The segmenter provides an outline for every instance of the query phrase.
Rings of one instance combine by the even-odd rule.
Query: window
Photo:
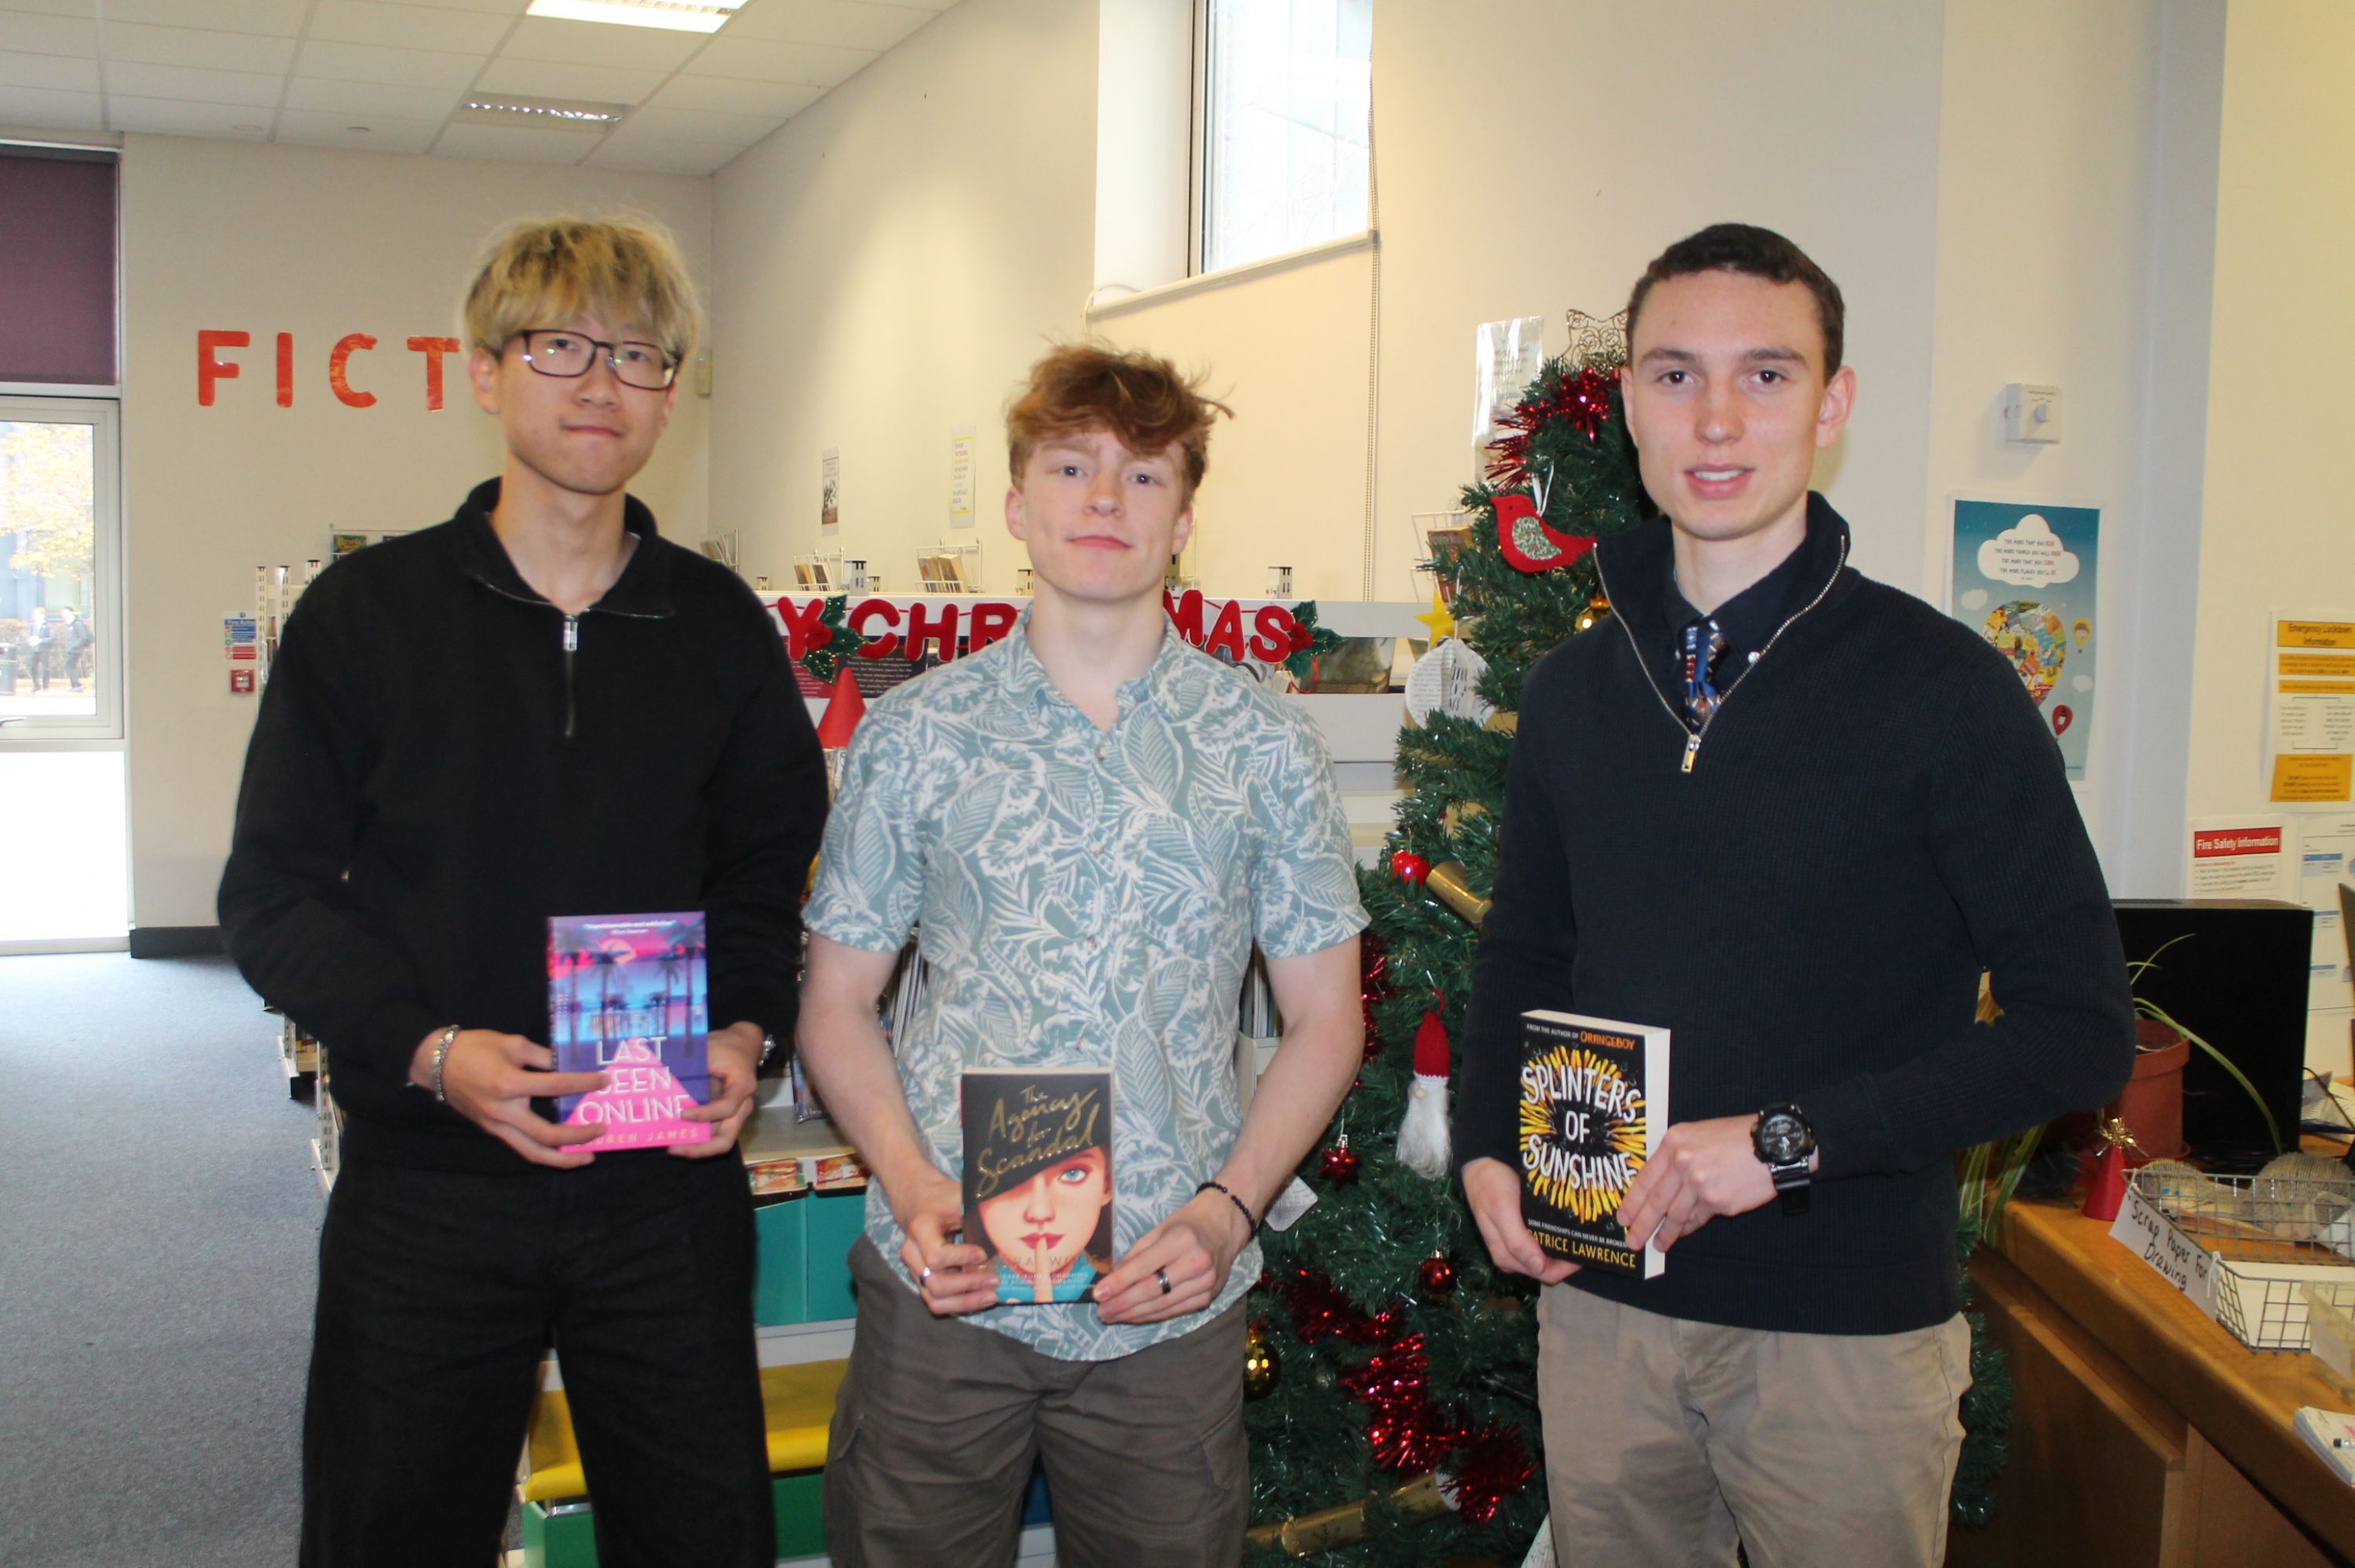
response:
[[[1199,270],[1214,272],[1361,231],[1368,226],[1371,0],[1201,0],[1201,60],[1199,119],[1200,169]]]
[[[115,567],[116,405],[110,400],[0,398],[0,747],[16,739],[120,736],[120,668]]]

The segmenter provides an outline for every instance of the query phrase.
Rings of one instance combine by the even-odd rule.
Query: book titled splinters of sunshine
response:
[[[1665,1268],[1665,1255],[1656,1243],[1633,1248],[1615,1217],[1629,1186],[1648,1160],[1668,1124],[1668,1029],[1555,1011],[1524,1012],[1518,1141],[1524,1177],[1523,1220],[1542,1250],[1558,1257],[1644,1279],[1657,1275]]]

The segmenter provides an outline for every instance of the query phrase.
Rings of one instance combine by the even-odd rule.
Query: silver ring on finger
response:
[[[1171,1295],[1174,1287],[1165,1269],[1156,1269],[1154,1276],[1159,1285],[1161,1292],[1164,1296]]]
[[[933,1271],[932,1267],[926,1266],[921,1270],[918,1277],[920,1285],[928,1283],[932,1276]]]

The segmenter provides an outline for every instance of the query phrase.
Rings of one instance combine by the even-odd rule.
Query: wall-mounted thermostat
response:
[[[2003,410],[2006,440],[2037,443],[2057,443],[2062,438],[2062,392],[2057,387],[2012,382],[2005,389]]]

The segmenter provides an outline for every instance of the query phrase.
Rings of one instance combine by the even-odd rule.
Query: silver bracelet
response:
[[[431,1075],[431,1091],[437,1103],[446,1104],[443,1078],[447,1056],[462,1026],[453,1024],[442,1029],[436,1040]]]

